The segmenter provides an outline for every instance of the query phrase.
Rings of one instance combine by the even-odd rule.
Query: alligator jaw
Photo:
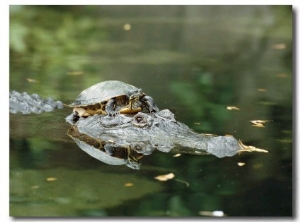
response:
[[[134,147],[137,144],[142,144],[143,149],[152,151],[155,149],[164,152],[176,151],[177,152],[183,149],[185,153],[190,153],[207,152],[220,158],[232,156],[242,152],[262,152],[267,153],[268,151],[251,146],[244,145],[241,141],[236,139],[232,136],[217,136],[197,133],[184,124],[175,120],[172,113],[168,110],[163,110],[155,114],[139,113],[133,116],[120,114],[116,117],[112,117],[100,115],[96,115],[85,118],[80,118],[76,124],[80,133],[86,134],[94,138],[102,140],[112,140],[116,143],[130,145]],[[68,122],[69,118],[65,118]]]
[[[241,148],[238,152],[238,153],[245,152],[257,152],[268,153],[268,151],[264,149],[253,147],[255,146],[248,146],[244,144],[243,144],[241,140],[239,140],[239,144]]]

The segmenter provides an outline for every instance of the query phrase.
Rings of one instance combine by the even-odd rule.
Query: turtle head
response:
[[[131,101],[135,100],[139,100],[139,99],[143,94],[142,89],[133,89],[135,90],[130,90],[128,93],[129,100]]]
[[[144,94],[143,95],[142,89],[133,89],[135,90],[130,90],[128,93],[129,102],[130,106],[130,109],[136,109],[142,106],[141,105],[140,99]]]

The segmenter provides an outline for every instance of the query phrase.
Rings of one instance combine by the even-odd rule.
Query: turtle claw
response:
[[[141,99],[144,104],[145,104],[147,109],[148,109],[150,113],[154,113],[159,112],[159,110],[155,103],[153,98],[149,96],[143,96]]]
[[[159,109],[155,106],[153,107],[152,107],[148,110],[150,110],[150,113],[155,113],[159,112]]]

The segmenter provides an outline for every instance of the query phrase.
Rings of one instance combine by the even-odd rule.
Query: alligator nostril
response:
[[[143,119],[143,117],[139,116],[138,115],[135,119],[139,124]]]

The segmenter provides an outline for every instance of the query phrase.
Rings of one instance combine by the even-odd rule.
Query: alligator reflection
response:
[[[140,165],[139,160],[145,155],[150,155],[155,149],[164,152],[174,152],[194,154],[211,154],[220,158],[232,156],[244,151],[268,152],[266,150],[260,149],[250,146],[245,145],[231,136],[216,136],[196,133],[183,123],[176,121],[172,112],[166,109],[155,113],[139,113],[135,115],[125,115],[121,114],[116,117],[111,117],[107,115],[96,115],[85,118],[80,118],[74,125],[72,113],[65,120],[72,125],[68,132],[69,135],[81,149],[93,157],[107,164],[114,165],[120,165],[124,164],[133,169],[139,169]]]
[[[121,165],[125,164],[129,167],[133,169],[140,169],[139,159],[143,157],[143,154],[137,152],[130,146],[124,146],[117,144],[113,141],[107,141],[94,138],[84,134],[82,134],[78,131],[77,127],[74,126],[69,129],[67,133],[83,151],[84,151],[95,158],[107,164],[112,165]]]

